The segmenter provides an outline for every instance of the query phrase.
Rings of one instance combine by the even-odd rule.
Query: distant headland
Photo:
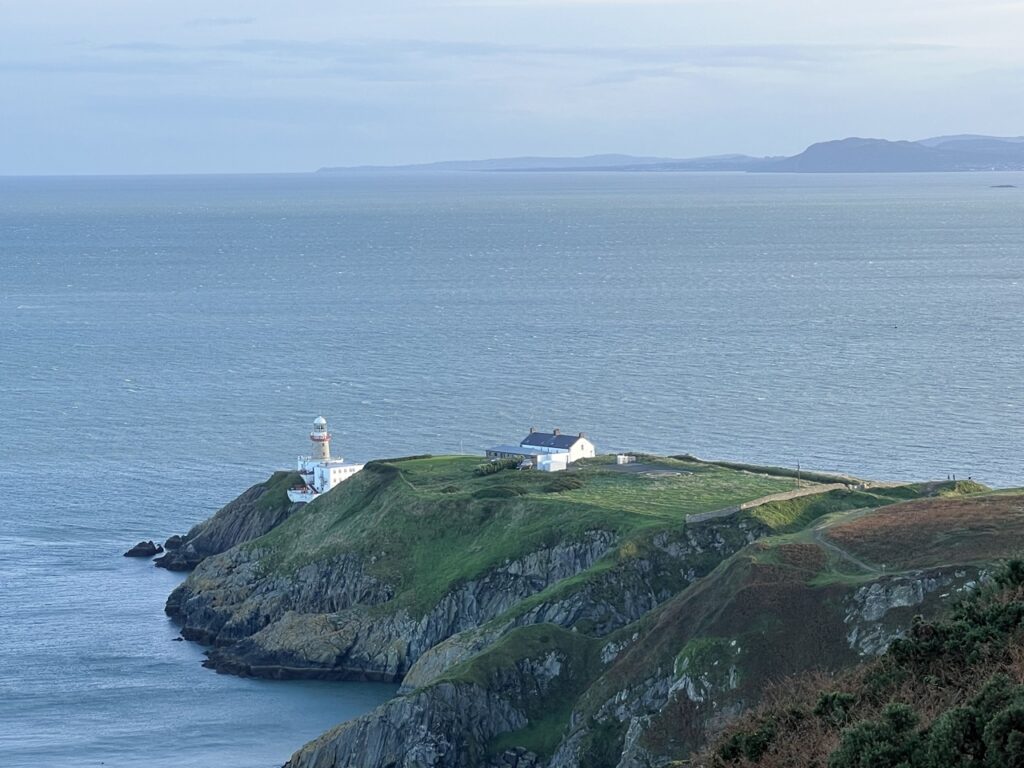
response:
[[[740,154],[731,154],[692,158],[674,158],[605,154],[580,157],[517,157],[390,166],[323,167],[317,173],[360,172],[504,172],[543,171],[690,172],[709,171],[813,173],[854,173],[1016,171],[1024,170],[1024,137],[998,137],[970,134],[935,137],[914,141],[867,138],[852,138],[814,143],[798,155],[758,157]]]

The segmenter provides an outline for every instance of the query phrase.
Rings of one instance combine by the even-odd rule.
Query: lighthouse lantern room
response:
[[[319,416],[314,420],[312,430],[309,436],[312,443],[312,455],[298,457],[297,468],[303,482],[288,491],[288,497],[292,502],[303,503],[311,501],[325,493],[363,468],[363,463],[347,462],[342,457],[332,458],[330,451],[331,434],[328,429],[326,418]]]

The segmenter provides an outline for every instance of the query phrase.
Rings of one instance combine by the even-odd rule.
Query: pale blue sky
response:
[[[1024,134],[1024,45],[1024,1],[866,0],[845,3],[808,0],[365,0],[361,2],[181,0],[172,4],[130,0],[41,0],[35,3],[0,1],[0,174],[303,171],[326,165],[416,162],[533,154],[564,155],[616,152],[684,157],[719,153],[792,154],[813,141],[854,135],[904,139],[956,132]]]

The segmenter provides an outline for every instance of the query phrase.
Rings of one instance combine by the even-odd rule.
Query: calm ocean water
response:
[[[993,189],[992,184],[1024,184],[1024,174],[811,176],[594,174],[442,175],[0,179],[0,752],[3,766],[274,766],[309,737],[389,696],[390,686],[263,682],[216,675],[200,667],[201,648],[179,641],[161,611],[178,577],[119,556],[131,542],[182,532],[304,449],[309,421],[320,411],[330,418],[337,451],[358,459],[426,452],[474,451],[519,437],[530,425],[587,431],[601,449],[645,449],[842,470],[874,478],[925,479],[955,473],[998,485],[1023,485],[1024,189]]]

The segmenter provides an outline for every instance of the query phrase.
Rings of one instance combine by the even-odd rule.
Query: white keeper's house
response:
[[[537,431],[532,427],[528,435],[517,445],[497,445],[486,450],[486,457],[491,460],[506,458],[520,458],[523,463],[540,470],[549,472],[565,470],[569,465],[580,459],[594,457],[596,453],[595,445],[581,432],[577,434],[563,434],[558,428],[549,433]]]
[[[319,416],[314,421],[310,437],[313,447],[312,455],[298,457],[297,469],[302,478],[303,483],[288,490],[288,499],[293,502],[309,502],[325,493],[363,468],[365,464],[345,461],[342,457],[332,458],[330,448],[331,435],[328,430],[326,418]]]

